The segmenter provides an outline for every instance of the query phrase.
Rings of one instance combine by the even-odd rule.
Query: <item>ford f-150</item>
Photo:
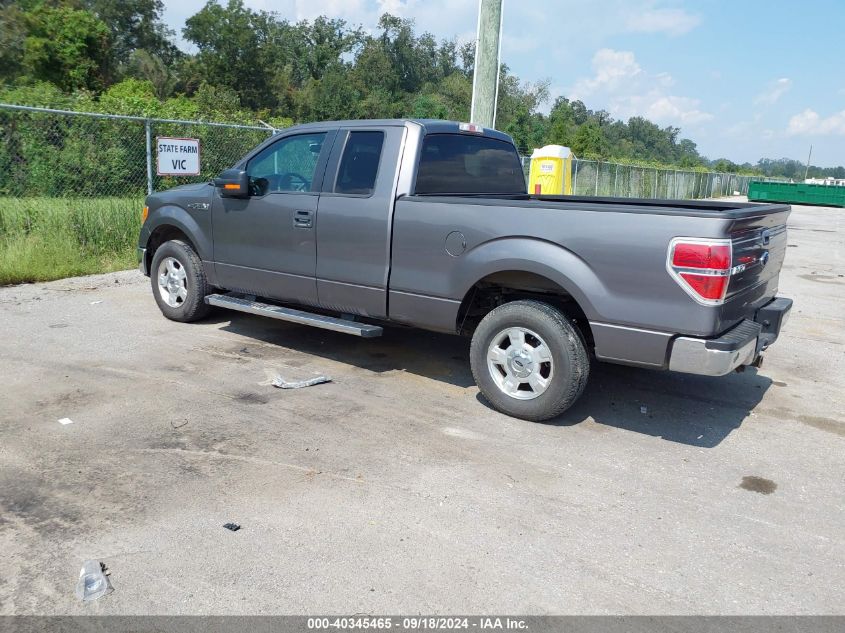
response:
[[[367,337],[380,335],[384,324],[394,323],[472,337],[469,361],[479,389],[495,408],[510,415],[536,421],[552,418],[571,406],[586,386],[592,360],[708,375],[720,375],[761,362],[761,352],[774,342],[791,308],[792,300],[777,297],[779,272],[786,252],[787,205],[714,201],[646,200],[527,195],[521,160],[510,136],[474,125],[432,120],[371,120],[316,123],[292,127],[271,137],[210,183],[185,185],[148,196],[139,243],[140,269],[151,277],[153,295],[165,317],[178,321],[197,321],[214,305]]]

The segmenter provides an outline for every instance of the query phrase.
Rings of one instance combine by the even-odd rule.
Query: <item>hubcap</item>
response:
[[[541,337],[529,329],[520,327],[513,327],[501,331],[491,339],[487,354],[488,369],[494,382],[501,391],[511,397],[522,400],[530,400],[544,393],[550,385],[553,373],[553,364],[551,352]]]
[[[161,298],[171,307],[180,307],[187,298],[188,292],[186,271],[180,262],[175,257],[166,257],[160,264],[158,270],[158,288]]]

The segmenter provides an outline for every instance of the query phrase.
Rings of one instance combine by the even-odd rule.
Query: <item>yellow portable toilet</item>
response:
[[[529,175],[529,193],[536,195],[571,195],[572,191],[571,172],[572,159],[574,155],[570,148],[558,145],[549,145],[534,150],[532,154]]]

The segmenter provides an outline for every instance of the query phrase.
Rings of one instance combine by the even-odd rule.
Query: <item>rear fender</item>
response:
[[[596,318],[595,298],[599,298],[607,293],[605,287],[584,261],[572,252],[556,244],[539,239],[523,237],[510,237],[490,241],[477,246],[460,258],[460,264],[454,268],[451,284],[454,291],[453,297],[460,299],[466,296],[478,281],[492,274],[508,271],[530,272],[544,277],[552,281],[575,300],[589,319]]]

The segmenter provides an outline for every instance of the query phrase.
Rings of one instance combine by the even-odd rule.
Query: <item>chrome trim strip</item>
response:
[[[653,330],[642,328],[596,321],[589,321],[590,327],[598,326],[624,330],[629,331],[641,332],[651,334],[671,336],[673,334],[663,331]]]
[[[712,300],[703,298],[695,292],[676,270],[672,262],[675,247],[678,242],[690,244],[717,245],[729,246],[729,262],[733,262],[733,245],[731,240],[726,238],[698,238],[681,236],[671,239],[667,248],[666,265],[666,270],[686,294],[700,305],[711,306],[716,306],[724,304],[727,294],[729,283],[725,285],[725,289],[721,298]],[[713,276],[729,276],[730,269],[721,270],[713,269],[677,269],[694,274]],[[702,270],[707,272],[696,272]]]

